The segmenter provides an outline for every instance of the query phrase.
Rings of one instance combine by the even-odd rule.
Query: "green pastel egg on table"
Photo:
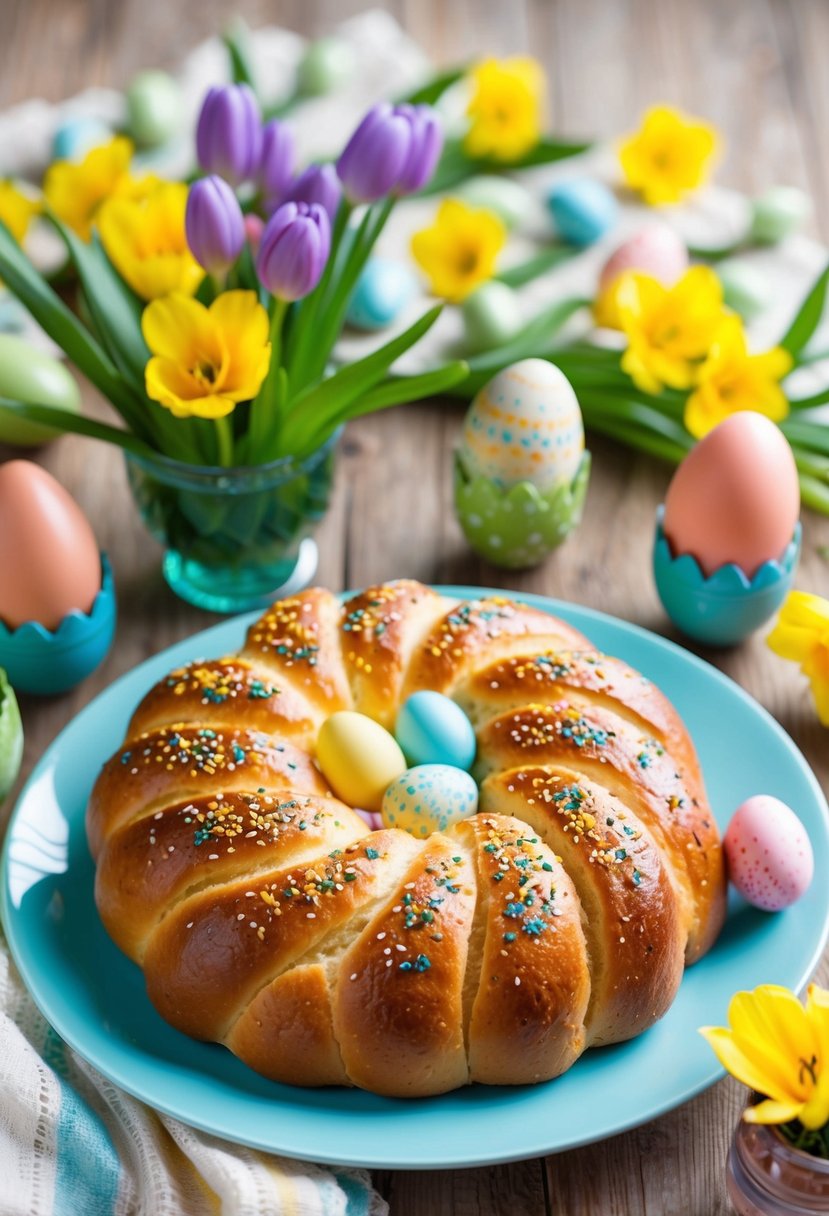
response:
[[[407,266],[400,262],[386,258],[376,257],[369,260],[360,274],[349,302],[346,317],[347,324],[359,330],[376,331],[387,327],[396,321],[411,301],[417,288],[415,276]]]
[[[146,70],[137,74],[132,80],[126,93],[128,131],[138,145],[145,148],[158,147],[168,142],[178,131],[181,125],[182,101],[180,88],[175,79],[167,73],[159,70]]]
[[[297,86],[300,93],[306,96],[319,96],[332,92],[346,84],[353,76],[355,68],[355,59],[352,47],[341,39],[334,37],[324,37],[311,42],[307,47],[297,67]]]
[[[408,769],[391,782],[383,797],[381,815],[385,827],[402,829],[419,838],[425,838],[475,814],[478,806],[478,788],[472,777],[464,770],[443,764],[425,764]]]
[[[617,201],[610,189],[600,181],[590,178],[571,178],[555,183],[548,192],[547,203],[557,231],[562,240],[577,247],[586,247],[593,244],[616,226],[619,210]]]
[[[388,785],[406,769],[406,761],[400,746],[390,733],[367,715],[345,709],[332,714],[321,726],[317,740],[316,759],[334,794],[351,806],[374,812],[380,811],[384,793]]]
[[[534,209],[534,200],[528,191],[518,183],[506,177],[494,175],[479,175],[466,180],[457,192],[458,196],[471,207],[488,209],[498,215],[509,231],[518,228],[528,220]]]
[[[760,244],[777,244],[799,228],[811,213],[812,205],[808,195],[803,191],[794,187],[776,186],[766,191],[761,195],[752,200],[752,213],[750,233],[751,239]]]
[[[722,284],[725,304],[746,321],[751,321],[763,313],[771,303],[772,289],[767,278],[761,271],[746,261],[735,260],[722,262],[716,266],[716,272]]]
[[[13,335],[0,332],[0,397],[27,404],[43,405],[75,414],[80,413],[81,399],[78,384],[64,364]],[[23,418],[0,412],[0,441],[17,446],[36,446],[56,437],[60,432],[50,427],[28,421]]]
[[[458,704],[443,694],[429,690],[421,690],[408,697],[399,710],[395,727],[395,735],[408,762],[413,765],[440,764],[468,770],[474,761],[476,749],[476,738],[471,722]]]
[[[467,349],[471,352],[482,352],[503,345],[514,337],[522,327],[523,321],[522,310],[518,296],[507,284],[492,280],[478,287],[463,303],[462,310]]]
[[[52,139],[52,160],[66,160],[75,161],[80,160],[93,148],[109,141],[112,137],[113,133],[109,126],[99,119],[89,116],[66,117],[55,129]]]
[[[18,776],[22,759],[24,738],[21,717],[15,693],[9,682],[5,671],[0,667],[0,802],[7,797]]]

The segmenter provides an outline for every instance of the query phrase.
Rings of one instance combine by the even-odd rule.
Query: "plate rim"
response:
[[[201,1119],[172,1102],[157,1099],[104,1059],[98,1051],[78,1043],[73,1034],[66,1034],[60,1015],[54,1020],[26,962],[26,952],[19,943],[9,896],[9,854],[17,816],[31,787],[47,766],[67,729],[85,712],[147,668],[181,648],[191,651],[194,645],[232,627],[243,630],[260,616],[262,610],[231,616],[170,644],[121,674],[82,707],[45,748],[20,791],[8,819],[0,859],[0,918],[10,952],[27,992],[44,1018],[76,1053],[111,1082],[151,1108],[209,1134],[269,1153],[281,1153],[299,1160],[346,1168],[430,1170],[477,1168],[548,1156],[600,1142],[646,1124],[691,1100],[726,1076],[726,1070],[713,1058],[708,1073],[674,1093],[669,1100],[656,1100],[600,1136],[578,1134],[553,1146],[533,1145],[529,1150],[499,1151],[493,1147],[471,1156],[466,1148],[462,1160],[447,1159],[435,1160],[408,1159],[402,1165],[395,1150],[383,1157],[367,1146],[367,1160],[357,1162],[352,1154],[339,1155],[327,1145],[321,1155],[292,1147],[281,1149],[266,1137],[233,1134],[210,1119]],[[703,670],[707,677],[735,692],[779,739],[796,760],[829,825],[829,804],[817,777],[800,749],[779,721],[745,689],[717,667],[676,642],[635,623],[591,607],[534,592],[520,592],[502,588],[456,584],[428,584],[438,593],[464,600],[495,595],[517,601],[556,615],[573,610],[581,617],[619,627]],[[819,938],[814,944],[799,992],[804,988],[818,964],[829,940],[829,909]],[[336,594],[342,601],[359,592],[348,590]]]

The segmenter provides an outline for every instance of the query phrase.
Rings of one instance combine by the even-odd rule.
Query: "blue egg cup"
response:
[[[38,622],[28,621],[12,631],[0,621],[0,667],[5,669],[10,683],[16,690],[43,695],[56,694],[68,690],[90,674],[102,661],[110,649],[114,634],[116,619],[116,600],[111,569],[106,555],[102,554],[102,584],[88,615],[75,609],[65,616],[55,631],[50,631]]]
[[[765,562],[750,579],[739,566],[730,562],[718,568],[710,577],[706,577],[696,559],[687,553],[675,557],[663,530],[664,506],[658,509],[653,558],[653,568],[658,594],[669,617],[685,634],[708,645],[725,646],[736,644],[767,622],[779,608],[789,591],[800,555],[802,528],[798,522],[792,539],[781,558]]]

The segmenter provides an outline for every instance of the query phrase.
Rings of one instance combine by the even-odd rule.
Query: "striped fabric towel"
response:
[[[275,1157],[224,1142],[156,1113],[111,1084],[68,1048],[45,1021],[24,989],[0,933],[0,1213],[4,1216],[387,1216],[388,1206],[372,1188],[366,1171],[327,1168]]]

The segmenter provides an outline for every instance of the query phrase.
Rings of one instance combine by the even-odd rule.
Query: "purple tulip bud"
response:
[[[286,124],[277,120],[272,120],[265,125],[262,131],[261,157],[259,166],[258,181],[268,209],[272,209],[280,203],[292,179],[295,160],[295,139],[292,129]]]
[[[293,181],[284,197],[283,201],[302,201],[308,203],[316,203],[325,209],[331,221],[335,218],[342,192],[335,168],[332,164],[310,165]]]
[[[265,226],[256,262],[257,275],[265,288],[273,295],[283,300],[293,301],[302,298],[313,290],[319,281],[330,251],[331,228],[327,212],[320,205],[301,202],[288,202],[279,207]]]
[[[262,131],[261,116],[256,98],[248,85],[230,85],[211,87],[205,97],[199,117],[196,134],[197,159],[205,172],[218,174],[233,185],[238,185],[254,177],[259,167],[262,147]]]
[[[194,182],[189,191],[186,205],[185,226],[188,246],[199,264],[210,274],[224,275],[240,254],[245,240],[245,227],[241,208],[231,187],[220,177],[213,175]]]
[[[442,147],[442,134],[432,107],[403,105],[393,107],[387,103],[379,103],[368,112],[352,136],[337,163],[337,171],[347,196],[352,203],[367,203],[375,201],[390,193],[408,193],[422,188],[433,172]]]
[[[437,165],[443,146],[443,130],[437,114],[431,106],[425,105],[413,106],[401,105],[398,110],[406,113],[411,127],[411,141],[409,155],[396,186],[397,192],[401,194],[409,194],[421,190],[431,178]]]

